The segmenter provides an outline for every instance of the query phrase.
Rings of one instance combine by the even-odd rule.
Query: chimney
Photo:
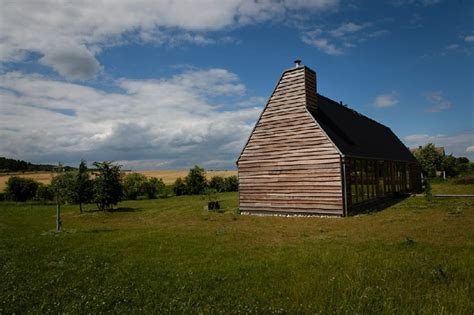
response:
[[[306,106],[308,110],[315,114],[317,114],[317,85],[316,72],[309,68],[305,66],[304,66],[305,78],[306,100]]]

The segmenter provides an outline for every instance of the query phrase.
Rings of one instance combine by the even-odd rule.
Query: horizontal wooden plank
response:
[[[279,205],[275,206],[260,204],[258,205],[246,204],[240,206],[240,210],[256,210],[279,211],[298,212],[302,211],[309,212],[326,211],[330,212],[342,211],[342,207],[335,206],[317,205],[303,207],[290,205],[284,207]]]
[[[325,169],[336,168],[340,169],[339,163],[314,164],[304,165],[274,165],[266,166],[244,165],[241,166],[239,161],[239,170],[242,172],[248,172],[257,171],[259,172],[270,171],[274,172],[292,170],[308,170]]]

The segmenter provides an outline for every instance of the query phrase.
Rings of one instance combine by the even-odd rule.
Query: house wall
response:
[[[316,123],[306,107],[316,108],[316,77],[314,72],[304,67],[300,67],[284,73],[254,129],[238,162],[240,209],[243,213],[273,213],[330,214],[343,215],[341,168],[340,156],[334,145]]]

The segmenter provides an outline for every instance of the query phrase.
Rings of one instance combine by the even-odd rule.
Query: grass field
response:
[[[183,178],[188,174],[189,170],[147,170],[143,171],[135,171],[142,174],[148,177],[153,177],[162,178],[165,184],[172,184],[179,177]],[[12,176],[17,176],[35,179],[41,183],[48,184],[51,180],[53,173],[49,172],[31,172],[27,173],[16,173],[0,174],[0,192],[5,189],[8,178]],[[216,171],[212,170],[210,171],[206,171],[207,176],[209,179],[213,176],[220,176],[227,177],[233,175],[237,175],[237,171],[233,170],[228,170]],[[132,172],[126,172],[127,174]]]
[[[220,194],[225,213],[209,213],[203,209],[205,202],[200,196],[186,196],[167,199],[122,202],[118,211],[111,213],[96,212],[91,204],[88,211],[80,216],[76,206],[65,206],[63,215],[64,233],[54,233],[54,206],[0,202],[0,313],[63,313],[135,312],[156,313],[222,313],[395,314],[473,314],[474,307],[474,199],[436,199],[429,204],[423,197],[411,197],[380,212],[346,218],[296,218],[241,216],[234,213],[237,206],[237,193]]]

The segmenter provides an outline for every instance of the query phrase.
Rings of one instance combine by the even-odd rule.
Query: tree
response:
[[[238,177],[234,175],[230,176],[225,178],[225,191],[232,192],[238,191],[239,182],[238,181]]]
[[[221,192],[226,191],[226,186],[224,178],[220,176],[213,176],[209,182],[209,188],[213,189],[217,192]]]
[[[42,184],[40,183],[37,189],[36,194],[34,199],[37,201],[42,201],[42,202],[55,200],[54,199],[54,195],[50,185]]]
[[[452,153],[451,155],[447,155],[442,157],[441,160],[441,167],[443,171],[445,171],[446,176],[451,177],[458,175],[458,170],[456,166],[456,158],[452,156]]]
[[[166,186],[161,178],[159,179],[154,177],[150,177],[144,184],[144,191],[148,198],[152,199],[156,199],[157,195],[163,196],[166,192]]]
[[[423,147],[415,151],[414,154],[421,166],[423,173],[430,177],[436,177],[436,170],[441,169],[441,157],[436,151],[435,147],[431,142]]]
[[[207,184],[207,180],[205,174],[205,170],[197,165],[189,171],[189,172],[185,179],[186,188],[188,194],[203,194],[208,185]]]
[[[93,183],[90,177],[86,162],[83,160],[81,160],[78,170],[75,175],[75,179],[74,192],[73,196],[74,198],[74,202],[79,204],[80,213],[83,213],[82,204],[86,203],[91,201],[93,192]]]
[[[61,211],[61,205],[71,200],[74,189],[75,181],[75,177],[72,172],[62,172],[62,171],[63,169],[61,163],[58,168],[60,173],[53,177],[52,181],[50,186],[53,193],[56,204],[56,231],[60,232],[62,230]]]
[[[123,180],[123,189],[124,197],[129,200],[136,200],[140,196],[144,195],[146,187],[147,179],[145,175],[138,173],[132,173],[125,176]]]
[[[93,199],[99,210],[103,211],[112,209],[123,197],[123,189],[121,175],[121,166],[114,164],[111,162],[103,161],[105,162],[96,162],[92,165],[96,168],[93,189]]]
[[[178,196],[185,195],[187,192],[186,185],[182,178],[178,177],[175,182],[173,186],[173,191],[176,196]]]
[[[5,191],[7,199],[15,201],[26,201],[34,198],[39,185],[39,183],[32,179],[13,176],[9,178],[7,182]]]

